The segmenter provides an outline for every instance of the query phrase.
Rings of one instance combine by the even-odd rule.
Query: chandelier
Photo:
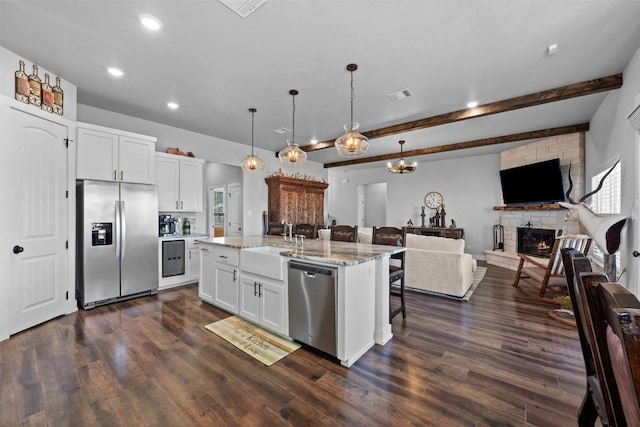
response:
[[[243,171],[250,172],[258,172],[264,170],[264,161],[254,154],[254,115],[257,110],[256,108],[249,108],[249,113],[250,111],[252,116],[251,139],[251,155],[247,156],[242,162],[241,166]]]
[[[407,173],[411,173],[415,171],[417,167],[417,162],[410,163],[406,162],[403,156],[403,146],[405,142],[403,139],[399,141],[401,151],[400,154],[400,158],[392,163],[391,162],[387,164],[388,171],[392,173],[396,173],[400,174]]]
[[[295,96],[298,95],[298,91],[294,89],[291,89],[288,94],[292,95],[293,103],[292,135],[292,139],[287,139],[288,146],[279,152],[278,155],[282,164],[293,166],[303,165],[307,158],[307,153],[298,147],[298,143],[295,139]]]
[[[359,124],[353,121],[353,105],[354,97],[353,76],[353,72],[357,70],[357,64],[349,64],[346,68],[351,74],[351,82],[350,86],[351,90],[350,105],[350,122],[344,125],[345,133],[335,141],[335,147],[340,155],[346,157],[353,157],[366,153],[368,146],[368,138],[358,132]]]

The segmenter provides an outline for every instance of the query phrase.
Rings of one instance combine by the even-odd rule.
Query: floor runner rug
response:
[[[258,360],[267,366],[269,366],[301,347],[297,343],[287,340],[276,335],[240,318],[235,316],[231,316],[222,320],[206,325],[205,328],[224,339],[239,349]]]

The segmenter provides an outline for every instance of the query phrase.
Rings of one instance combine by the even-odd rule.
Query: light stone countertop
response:
[[[317,239],[304,239],[304,249],[295,248],[293,244],[285,243],[281,236],[255,235],[251,236],[223,237],[197,239],[198,242],[211,245],[241,249],[266,246],[282,247],[282,256],[324,263],[340,265],[353,265],[381,258],[387,258],[394,254],[403,252],[406,248],[392,246],[363,243],[342,242]]]

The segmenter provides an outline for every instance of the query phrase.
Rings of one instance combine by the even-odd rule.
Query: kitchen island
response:
[[[363,354],[375,344],[385,345],[392,337],[389,315],[389,290],[388,275],[389,259],[391,255],[404,251],[403,247],[342,242],[313,239],[306,239],[303,248],[284,241],[282,237],[261,235],[197,239],[201,244],[201,275],[199,292],[201,299],[260,324],[285,336],[289,336],[288,283],[288,261],[293,260],[337,269],[336,322],[337,357],[343,365],[350,366]],[[254,298],[264,298],[255,304]]]

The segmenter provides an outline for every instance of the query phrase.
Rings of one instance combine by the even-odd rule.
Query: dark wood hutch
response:
[[[300,224],[304,223],[324,225],[324,191],[330,184],[323,182],[283,176],[271,176],[264,179],[268,187],[268,218],[269,222],[282,222],[283,220],[293,224]]]

